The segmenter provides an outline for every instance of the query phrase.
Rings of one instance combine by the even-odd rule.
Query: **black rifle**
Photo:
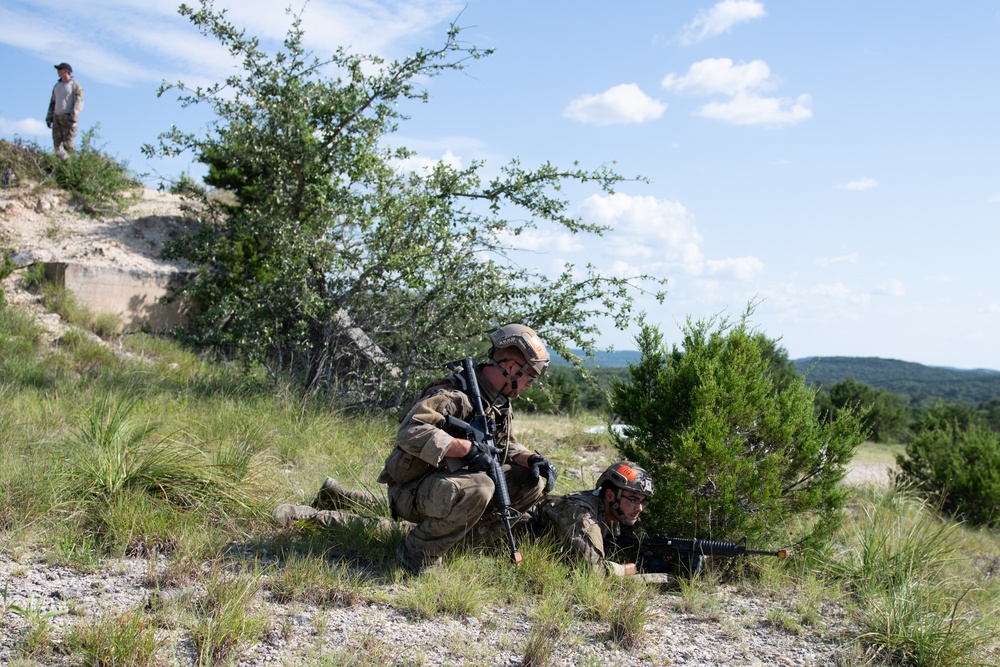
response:
[[[496,426],[494,422],[487,414],[484,408],[481,394],[471,358],[466,358],[461,361],[464,378],[465,388],[474,409],[474,416],[468,423],[450,415],[446,417],[446,423],[449,429],[462,431],[466,438],[491,454],[490,459],[492,464],[485,470],[495,485],[495,501],[505,528],[506,537],[511,553],[511,561],[516,565],[520,564],[522,557],[516,545],[511,525],[520,517],[520,513],[512,508],[506,480],[500,460],[501,450],[496,444],[495,435]],[[451,362],[445,366],[455,369],[460,362]]]
[[[753,555],[771,556],[781,559],[789,558],[792,553],[788,550],[779,550],[775,551],[748,549],[745,545],[727,541],[675,538],[658,535],[638,537],[631,535],[623,535],[615,538],[614,545],[617,550],[634,554],[637,571],[679,574],[693,576],[700,573],[702,566],[702,556],[711,556],[729,558]]]

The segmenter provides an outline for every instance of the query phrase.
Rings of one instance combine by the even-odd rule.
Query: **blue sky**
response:
[[[1000,0],[939,3],[730,0],[707,2],[635,0],[630,2],[487,0],[311,0],[303,11],[307,45],[322,56],[338,45],[391,58],[441,44],[448,22],[458,21],[464,39],[496,53],[466,70],[427,81],[430,103],[413,107],[396,140],[418,150],[421,158],[466,164],[480,158],[495,168],[517,156],[528,166],[545,161],[594,167],[613,161],[622,174],[647,176],[652,183],[625,183],[612,198],[587,190],[570,190],[575,214],[616,228],[603,239],[574,239],[547,229],[524,241],[524,260],[544,268],[590,261],[609,274],[649,273],[669,279],[665,304],[639,303],[672,343],[684,318],[741,313],[752,299],[758,303],[751,322],[783,345],[791,356],[874,356],[945,366],[1000,369]],[[206,83],[222,79],[231,67],[227,54],[178,15],[175,0],[90,0],[82,2],[6,0],[0,7],[0,136],[50,141],[44,117],[58,61],[70,61],[87,94],[81,127],[97,124],[104,148],[154,178],[192,169],[190,157],[148,163],[138,150],[172,125],[198,129],[209,117],[154,94],[161,80]],[[280,40],[289,24],[281,1],[216,2],[236,22],[264,40]],[[600,343],[630,350],[634,331],[618,332],[609,323]]]

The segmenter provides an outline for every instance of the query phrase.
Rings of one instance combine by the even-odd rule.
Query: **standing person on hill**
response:
[[[54,150],[59,157],[64,158],[75,150],[74,143],[78,125],[78,119],[83,107],[83,87],[72,78],[72,68],[70,64],[63,62],[55,66],[59,79],[53,89],[46,117],[46,124],[52,131]]]
[[[477,459],[485,455],[462,436],[445,430],[448,415],[469,422],[475,411],[457,373],[429,384],[405,416],[398,431],[395,445],[377,481],[387,485],[389,504],[393,517],[415,523],[397,549],[397,558],[414,573],[439,562],[446,551],[466,538],[485,543],[503,534],[504,526],[495,507],[490,508],[496,487]],[[508,324],[491,333],[488,361],[475,367],[475,374],[487,412],[496,424],[496,444],[502,451],[501,460],[513,510],[525,513],[555,486],[557,469],[543,457],[520,444],[513,436],[511,403],[549,367],[550,357],[544,344],[532,328],[519,324]]]

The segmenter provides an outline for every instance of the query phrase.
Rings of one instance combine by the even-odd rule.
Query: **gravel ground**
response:
[[[653,596],[652,617],[640,646],[625,651],[608,640],[606,624],[576,619],[557,640],[551,665],[779,665],[799,667],[842,664],[852,629],[838,601],[823,602],[816,622],[793,631],[769,620],[780,609],[786,617],[795,617],[797,601],[792,593],[777,600],[755,599],[728,585],[721,585],[707,612],[686,613],[679,594],[655,591]],[[493,610],[474,617],[419,619],[387,604],[364,601],[346,608],[318,608],[299,604],[277,605],[263,591],[258,597],[256,611],[265,618],[266,629],[258,641],[240,646],[238,664],[243,666],[341,664],[356,659],[359,651],[368,652],[367,660],[350,664],[434,665],[520,665],[531,622],[522,609]],[[202,593],[196,590],[157,592],[146,583],[158,566],[144,559],[116,559],[102,563],[99,573],[84,574],[65,567],[48,565],[39,553],[20,557],[0,556],[0,585],[6,592],[0,627],[0,665],[15,659],[28,627],[25,617],[8,609],[14,604],[37,615],[59,612],[48,620],[56,647],[63,642],[70,628],[107,614],[145,608],[165,596],[194,605]],[[194,651],[187,630],[166,622],[160,632],[160,658],[165,665],[195,665]],[[398,584],[386,583],[383,599],[391,599],[410,579]],[[73,664],[57,653],[42,659],[42,664]]]

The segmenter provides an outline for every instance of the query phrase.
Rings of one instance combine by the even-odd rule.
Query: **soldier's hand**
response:
[[[546,483],[543,492],[547,494],[554,488],[558,474],[556,467],[540,455],[534,454],[528,458],[526,462],[527,466],[532,472],[536,478],[545,477]]]
[[[487,472],[492,470],[495,461],[494,454],[489,446],[483,443],[471,442],[471,447],[468,454],[462,457],[463,464],[470,470],[474,472]]]
[[[46,124],[49,129],[51,129],[53,124],[53,121],[49,120],[46,120]]]

